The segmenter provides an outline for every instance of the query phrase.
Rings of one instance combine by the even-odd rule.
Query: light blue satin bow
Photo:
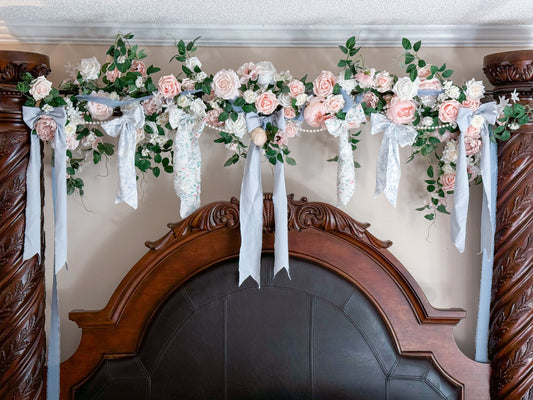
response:
[[[331,135],[338,138],[338,154],[337,177],[337,205],[344,208],[351,198],[354,192],[355,184],[355,173],[353,156],[353,152],[349,140],[349,127],[350,123],[355,121],[362,122],[366,120],[361,105],[357,104],[355,106],[352,100],[351,107],[346,112],[346,119],[342,120],[335,118],[330,118],[325,121],[326,128]]]
[[[57,283],[56,275],[66,263],[67,257],[67,199],[66,176],[66,146],[64,129],[67,118],[64,107],[56,107],[51,112],[45,113],[39,108],[31,107],[23,107],[23,118],[28,127],[33,130],[36,122],[43,115],[49,115],[56,123],[57,127],[54,137],[54,166],[52,170],[52,183],[54,214],[54,268],[52,290],[52,304],[50,321],[47,380],[47,399],[59,399],[60,330],[60,322],[58,306]],[[40,234],[41,220],[40,170],[41,166],[40,145],[38,136],[31,134],[31,140],[30,157],[27,172],[26,184],[27,189],[26,221],[23,260],[27,260],[37,254],[41,257],[41,239]]]
[[[261,180],[261,149],[252,142],[250,145],[244,170],[240,198],[240,221],[241,243],[239,258],[239,286],[250,276],[260,285],[260,275],[262,240],[263,214],[263,194]],[[275,237],[274,250],[275,254],[274,267],[274,275],[285,268],[289,276],[288,233],[288,220],[287,201],[283,163],[277,162],[274,167],[274,190],[273,195],[275,226]],[[285,121],[282,110],[268,116],[260,116],[255,113],[246,113],[247,128],[249,132],[258,127],[266,128],[268,121],[281,130],[285,130]]]
[[[174,108],[170,111],[174,114],[171,119],[171,127],[176,130],[174,145],[174,186],[176,193],[180,198],[180,214],[183,219],[199,208],[201,201],[200,197],[201,193],[201,167],[202,163],[199,142],[199,138],[203,131],[205,121],[187,113],[178,108]]]
[[[373,135],[384,131],[384,135],[378,156],[376,175],[376,186],[374,196],[384,193],[389,202],[395,207],[397,199],[397,192],[401,174],[400,163],[399,150],[398,146],[404,147],[413,144],[418,132],[411,126],[396,124],[382,114],[374,113],[371,117],[371,134]]]
[[[115,137],[119,137],[118,152],[119,189],[114,203],[125,202],[136,210],[138,204],[137,195],[135,161],[136,137],[136,130],[143,128],[145,120],[143,109],[141,105],[137,104],[130,109],[126,110],[121,117],[100,124],[109,136]]]

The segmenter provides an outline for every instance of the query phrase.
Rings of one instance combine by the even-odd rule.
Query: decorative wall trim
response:
[[[493,24],[475,25],[367,25],[345,26],[288,26],[264,25],[260,26],[242,25],[175,25],[98,23],[81,25],[62,23],[45,24],[21,23],[11,23],[7,25],[0,25],[0,44],[25,43],[55,44],[60,43],[87,44],[99,44],[110,41],[117,32],[134,32],[138,45],[172,45],[175,38],[190,40],[201,35],[200,44],[204,46],[250,46],[273,47],[332,47],[344,42],[351,35],[357,35],[359,45],[367,47],[396,47],[400,45],[402,36],[415,40],[422,40],[425,46],[450,47],[533,47],[533,25],[497,25]]]

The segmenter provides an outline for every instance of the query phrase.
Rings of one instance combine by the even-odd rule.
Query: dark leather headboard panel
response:
[[[154,316],[135,356],[105,360],[87,381],[75,391],[75,399],[183,399],[278,399],[355,399],[388,400],[461,399],[460,390],[442,376],[428,358],[413,358],[399,355],[390,333],[377,309],[355,285],[330,271],[305,260],[291,258],[291,280],[284,271],[272,279],[273,261],[271,254],[263,254],[261,288],[250,282],[237,286],[237,259],[228,260],[199,273],[179,288],[167,299]]]

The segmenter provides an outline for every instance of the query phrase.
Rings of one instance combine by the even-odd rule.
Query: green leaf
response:
[[[418,66],[421,68],[425,67],[426,66],[426,62],[425,61],[420,59],[418,62]]]
[[[226,161],[224,164],[224,167],[230,166],[238,162],[239,158],[239,155],[237,154],[235,154],[227,160]]]
[[[433,65],[430,68],[430,70],[432,75],[436,73],[437,71],[438,73],[439,68],[437,66]]]
[[[350,69],[346,69],[344,73],[344,79],[346,80],[351,79],[352,75],[352,73]]]
[[[433,166],[429,166],[427,170],[427,175],[432,178],[434,177],[434,171]]]
[[[156,154],[154,157],[154,162],[159,163],[162,161],[162,156],[160,154]]]
[[[296,163],[294,159],[290,157],[285,157],[285,159],[286,163],[293,166],[297,164]]]
[[[435,191],[435,186],[433,185],[428,185],[426,189],[427,189],[428,192],[431,192]]]
[[[339,61],[337,65],[337,67],[342,68],[343,68],[347,65],[347,61],[343,59],[339,60]]]
[[[98,164],[101,160],[101,155],[98,151],[94,150],[93,151],[93,160],[94,164]]]
[[[225,111],[224,111],[219,115],[218,120],[222,122],[226,121],[229,117],[229,113]]]
[[[354,168],[361,168],[361,165],[356,161],[354,161],[353,165],[354,163]]]
[[[406,38],[402,38],[402,47],[406,50],[410,50],[412,47],[411,42]]]
[[[349,49],[353,49],[355,45],[356,41],[355,36],[351,36],[346,42],[346,47]]]
[[[429,220],[432,221],[430,220],[434,220],[435,216],[434,214],[426,214],[424,217]]]
[[[234,105],[237,107],[242,107],[245,103],[245,102],[244,98],[240,97],[239,96],[236,100],[235,98]]]
[[[412,70],[410,73],[410,79],[413,83],[416,80],[417,76],[417,72],[416,70]]]
[[[447,78],[451,77],[452,73],[453,75],[453,70],[445,70],[442,74],[443,78]]]
[[[154,167],[152,170],[152,172],[155,177],[159,177],[161,172],[160,168],[158,167]]]
[[[415,57],[412,53],[408,53],[406,54],[405,55],[405,64],[410,64],[415,58]]]
[[[450,214],[450,212],[448,212],[445,206],[441,204],[437,207],[437,211],[438,211],[445,214]]]
[[[417,41],[413,46],[413,50],[416,52],[418,52],[420,49],[421,45],[421,41]]]
[[[348,49],[344,46],[340,45],[338,46],[341,51],[345,54],[348,54]]]
[[[325,161],[329,162],[338,162],[338,156],[336,156],[334,157]]]

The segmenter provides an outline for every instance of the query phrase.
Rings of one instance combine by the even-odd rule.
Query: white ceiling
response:
[[[444,1],[380,0],[239,0],[220,1],[214,0],[177,1],[117,0],[1,0],[0,5],[0,42],[65,42],[97,43],[103,39],[113,36],[116,31],[134,31],[136,38],[146,43],[161,44],[171,41],[169,34],[189,39],[200,32],[205,44],[226,45],[270,44],[275,45],[328,45],[338,43],[338,38],[346,38],[348,32],[358,34],[363,44],[384,45],[395,43],[404,32],[408,34],[417,33],[427,44],[444,45],[533,45],[533,0],[488,0],[482,1],[448,0]]]

